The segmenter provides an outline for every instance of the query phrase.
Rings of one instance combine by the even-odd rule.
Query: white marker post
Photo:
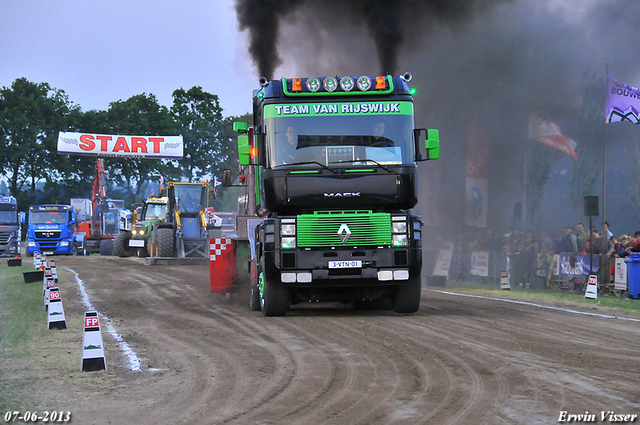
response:
[[[590,275],[588,281],[587,287],[585,291],[585,298],[596,299],[597,299],[598,288],[597,285],[597,275]]]
[[[97,311],[85,312],[85,318],[83,344],[83,348],[81,366],[81,371],[92,371],[105,370],[107,369],[99,321]]]
[[[58,281],[58,277],[56,264],[55,259],[53,259],[49,261],[49,265],[51,269],[53,277],[54,277],[56,284]]]
[[[506,270],[502,270],[501,272],[500,289],[503,290],[511,290],[509,275],[508,271]]]
[[[66,321],[60,293],[59,288],[54,287],[49,290],[48,326],[48,329],[66,329]]]
[[[49,303],[50,291],[51,289],[56,287],[55,282],[52,278],[45,278],[44,281],[44,304],[45,310],[48,310]]]

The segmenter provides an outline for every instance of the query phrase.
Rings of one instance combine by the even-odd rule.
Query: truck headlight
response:
[[[68,246],[69,242],[68,244],[68,241],[62,241],[60,244],[60,246]]]
[[[392,224],[392,233],[407,233],[407,225],[406,221],[394,221]]]
[[[294,236],[296,233],[296,228],[295,224],[282,224],[281,227],[281,235],[286,236]]]
[[[35,247],[37,246],[35,242],[28,242],[28,246],[31,247]]]
[[[392,237],[392,243],[394,247],[407,246],[408,246],[408,238],[406,234],[393,234]]]
[[[132,230],[132,235],[137,235],[137,230],[133,229]]]
[[[296,238],[294,237],[282,237],[281,240],[281,248],[286,249],[292,248],[296,248]]]
[[[140,234],[141,236],[145,234],[145,232],[142,228],[139,232],[139,236]]]
[[[281,241],[280,245],[282,249],[287,249],[296,248],[296,222],[294,218],[282,218],[280,226],[280,231]]]

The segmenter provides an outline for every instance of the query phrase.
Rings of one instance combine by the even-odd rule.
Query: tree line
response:
[[[150,184],[157,186],[161,177],[166,181],[201,181],[212,176],[221,176],[224,168],[236,170],[238,166],[236,137],[232,128],[234,121],[250,121],[250,115],[224,117],[217,95],[206,92],[199,85],[188,89],[176,89],[172,94],[173,102],[170,108],[159,104],[155,95],[144,93],[110,103],[108,110],[90,110],[84,113],[80,106],[71,102],[63,90],[51,87],[47,82],[35,83],[19,77],[8,87],[0,88],[0,178],[4,178],[9,193],[18,199],[20,209],[24,210],[33,203],[69,203],[69,198],[89,198],[95,174],[95,156],[57,154],[57,138],[60,131],[106,134],[141,135],[183,135],[184,155],[182,160],[152,159],[116,157],[104,158],[108,189],[106,194],[113,199],[124,199],[127,204],[142,201]]]

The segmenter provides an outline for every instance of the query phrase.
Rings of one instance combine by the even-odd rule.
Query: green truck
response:
[[[240,221],[258,223],[247,231],[251,244],[250,308],[269,316],[285,315],[292,303],[338,301],[367,305],[387,306],[400,313],[415,313],[420,305],[422,257],[422,220],[410,211],[417,204],[418,162],[439,158],[439,131],[415,128],[413,99],[409,84],[411,77],[409,73],[397,77],[389,76],[286,78],[270,81],[260,79],[261,88],[253,93],[253,123],[234,123],[238,138],[239,160],[249,187],[249,214],[261,219]],[[230,170],[223,177],[223,185],[231,185]]]

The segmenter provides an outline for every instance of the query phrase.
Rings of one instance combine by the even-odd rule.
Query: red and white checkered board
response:
[[[221,255],[222,253],[227,251],[231,249],[231,242],[232,242],[230,238],[216,238],[213,243],[210,244],[210,261],[215,261],[217,256]]]

